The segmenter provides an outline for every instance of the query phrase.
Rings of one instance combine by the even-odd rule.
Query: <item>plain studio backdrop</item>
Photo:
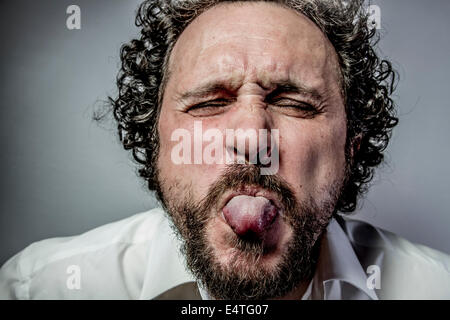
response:
[[[114,126],[105,124],[102,128],[92,120],[92,112],[108,95],[116,93],[114,82],[119,66],[119,50],[121,45],[139,34],[133,18],[139,1],[61,1],[1,1],[0,29],[2,45],[0,53],[2,75],[0,92],[1,140],[0,264],[31,243],[45,238],[76,235],[96,227],[153,208],[156,202],[137,174],[129,153],[121,148]],[[396,95],[400,120],[386,154],[386,162],[378,171],[371,188],[354,217],[399,234],[408,239],[450,253],[449,178],[450,138],[450,81],[450,36],[450,0],[399,0],[393,1],[373,1],[381,10],[381,56],[390,58],[400,73],[400,81]],[[81,8],[81,30],[67,30],[67,6],[75,4]]]

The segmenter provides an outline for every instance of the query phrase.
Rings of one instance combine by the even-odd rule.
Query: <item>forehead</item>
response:
[[[338,62],[333,46],[317,26],[310,20],[298,12],[272,3],[254,2],[255,3],[224,4],[215,6],[200,15],[183,31],[176,44],[169,61],[169,67],[172,81],[180,91],[213,80],[228,82],[230,86],[237,88],[247,81],[255,81],[269,87],[271,82],[282,80],[293,80],[318,89],[323,89],[339,82]]]

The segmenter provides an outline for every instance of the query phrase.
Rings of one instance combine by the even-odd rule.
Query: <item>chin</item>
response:
[[[276,270],[283,260],[289,243],[293,235],[292,228],[281,219],[277,219],[268,232],[267,236],[263,241],[258,243],[262,250],[257,253],[247,251],[238,245],[239,238],[221,216],[210,220],[206,226],[206,239],[208,246],[213,254],[213,258],[222,269],[229,272],[243,274],[271,273]]]

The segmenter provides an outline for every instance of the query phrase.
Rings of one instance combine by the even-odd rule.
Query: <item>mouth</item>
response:
[[[218,205],[217,208],[219,212],[222,212],[224,208],[234,197],[242,195],[246,196],[257,197],[263,197],[269,200],[277,209],[280,215],[282,215],[284,206],[282,204],[278,196],[274,193],[260,187],[254,186],[247,186],[247,185],[235,190],[227,192]]]
[[[229,192],[223,199],[219,206],[222,218],[239,238],[243,240],[262,242],[268,244],[269,241],[272,247],[278,238],[278,229],[280,218],[282,214],[282,206],[279,199],[273,192],[253,186],[244,186],[239,189]]]

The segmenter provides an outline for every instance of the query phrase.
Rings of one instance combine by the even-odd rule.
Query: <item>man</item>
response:
[[[91,231],[77,237],[50,239],[33,244],[7,262],[0,272],[1,297],[25,299],[60,298],[104,298],[159,299],[193,297],[208,299],[361,299],[450,298],[449,257],[434,250],[417,245],[364,223],[345,218],[342,213],[355,211],[358,196],[364,192],[376,166],[380,164],[393,127],[397,124],[393,101],[394,73],[389,62],[379,59],[374,51],[374,32],[369,29],[361,1],[300,0],[258,1],[183,0],[178,1],[152,0],[142,3],[136,21],[143,35],[122,48],[122,69],[118,78],[119,96],[111,100],[121,139],[126,149],[131,149],[151,190],[155,190],[162,207]]]

